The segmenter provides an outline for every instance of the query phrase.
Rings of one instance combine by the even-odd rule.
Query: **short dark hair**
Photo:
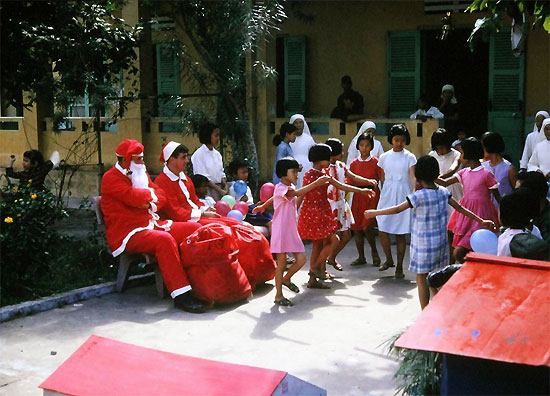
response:
[[[549,187],[545,177],[542,173],[535,171],[529,171],[527,172],[521,172],[518,174],[518,178],[520,181],[520,187],[529,190],[533,194],[540,199],[547,197]]]
[[[273,143],[276,147],[277,146],[284,140],[287,134],[291,134],[292,133],[298,129],[294,124],[290,124],[289,122],[284,122],[280,127],[279,131],[279,135],[276,135],[273,139]]]
[[[332,156],[336,156],[342,154],[343,150],[343,144],[339,139],[335,138],[330,138],[324,143],[326,144],[331,148]]]
[[[37,150],[33,149],[24,152],[23,157],[28,158],[33,165],[38,167],[42,167],[43,166],[45,161],[41,152]]]
[[[341,83],[347,83],[352,84],[352,80],[350,76],[348,75],[344,75],[341,79]]]
[[[374,140],[372,136],[366,132],[363,132],[362,134],[358,136],[355,147],[358,151],[359,149],[359,145],[361,141],[365,140],[369,142],[371,146],[371,151],[374,147]]]
[[[219,128],[217,125],[211,122],[208,121],[201,125],[199,133],[199,142],[206,145],[211,144],[211,138],[212,134],[215,129]]]
[[[438,146],[444,146],[449,150],[451,149],[452,141],[450,134],[443,128],[438,128],[432,135],[431,140],[431,144],[432,150],[436,150],[437,145]]]
[[[188,148],[185,145],[181,144],[178,146],[177,146],[170,156],[177,159],[178,158],[180,154],[188,154],[189,152]]]
[[[480,141],[474,137],[470,137],[463,140],[461,146],[463,153],[463,158],[467,160],[478,160],[483,158],[484,154],[482,145]]]
[[[191,175],[190,178],[195,188],[199,188],[203,186],[204,184],[209,182],[209,180],[206,176],[199,174],[193,174],[195,175]]]
[[[484,148],[487,153],[495,153],[500,154],[504,152],[505,148],[505,143],[501,135],[495,132],[485,132],[482,136],[481,142]]]
[[[388,135],[388,141],[391,146],[393,138],[393,137],[398,136],[404,136],[406,139],[406,145],[409,145],[411,140],[409,132],[405,125],[406,124],[396,124],[391,127],[391,128]]]
[[[327,160],[325,161],[330,161],[330,157],[332,154],[331,147],[326,144],[320,143],[316,144],[309,149],[308,158],[310,162],[322,161]]]
[[[229,174],[232,175],[236,175],[239,169],[242,168],[247,168],[248,170],[248,164],[244,161],[239,159],[235,159],[230,162],[227,168]]]
[[[275,170],[277,177],[281,178],[286,176],[289,169],[294,169],[299,170],[299,164],[294,158],[290,157],[284,157],[277,161],[276,165]]]
[[[538,199],[526,189],[520,188],[502,197],[499,207],[500,213],[500,219],[503,226],[515,229],[522,229],[529,226],[531,219],[537,215],[538,210],[534,211],[534,207],[538,209]],[[532,208],[527,210],[526,208]]]
[[[415,168],[415,176],[417,180],[427,182],[433,182],[438,176],[440,172],[439,165],[438,161],[434,157],[427,155],[425,155],[420,157],[417,161]]]

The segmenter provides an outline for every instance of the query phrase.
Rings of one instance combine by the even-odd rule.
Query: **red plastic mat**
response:
[[[550,366],[550,262],[538,261],[473,253],[467,256],[467,262],[445,285],[411,326],[394,345],[404,348],[433,351],[500,361],[538,366],[543,365]]]
[[[116,396],[127,395],[137,396],[142,395],[232,395],[247,396],[270,395],[285,376],[286,372],[220,362],[170,353],[137,346],[93,335],[76,351],[49,377],[41,384],[40,388],[72,395]]]

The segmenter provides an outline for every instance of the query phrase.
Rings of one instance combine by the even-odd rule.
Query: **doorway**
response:
[[[459,106],[459,119],[458,126],[463,129],[471,136],[479,137],[483,133],[488,130],[488,109],[489,73],[489,44],[479,42],[473,54],[470,50],[467,41],[472,28],[454,29],[444,41],[438,39],[439,30],[425,30],[421,32],[422,65],[421,72],[421,89],[430,99],[433,106],[438,106],[440,102],[441,89],[444,84],[452,84],[455,88],[455,93]]]

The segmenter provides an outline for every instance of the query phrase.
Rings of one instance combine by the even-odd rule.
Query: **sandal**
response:
[[[281,300],[275,300],[274,303],[280,306],[293,306],[293,304],[290,300],[286,298],[282,298]]]
[[[332,266],[335,270],[339,271],[343,271],[343,267],[338,262],[334,261],[335,262],[330,262],[328,259],[325,263]]]
[[[380,267],[381,263],[381,260],[379,256],[373,256],[373,260],[372,258],[373,264],[371,264],[375,267]]]
[[[324,275],[319,275],[313,272],[314,271],[309,271],[308,274],[310,277],[314,277],[318,279],[324,279]]]
[[[357,259],[351,262],[350,265],[353,266],[358,266],[367,264],[366,260],[363,258],[357,258]]]
[[[403,272],[404,271],[396,271],[395,274],[395,278],[398,279],[403,279],[405,276]]]
[[[330,289],[330,287],[320,282],[316,279],[315,281],[310,283],[309,281],[307,284],[307,288],[316,289]]]
[[[290,290],[295,293],[299,293],[300,292],[300,288],[299,290],[298,286],[291,282],[287,283],[289,284],[282,283],[282,285],[286,287]]]
[[[287,265],[291,265],[295,263],[296,262],[295,258],[290,256],[286,256],[286,263]]]
[[[389,264],[386,262],[379,267],[379,271],[384,271],[390,268],[390,267],[394,267],[395,265],[393,263],[389,263]]]

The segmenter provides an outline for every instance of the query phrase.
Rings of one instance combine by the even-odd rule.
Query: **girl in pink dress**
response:
[[[328,185],[323,185],[308,192],[304,197],[298,221],[298,231],[302,239],[312,239],[312,251],[310,259],[310,266],[308,288],[326,289],[330,288],[317,279],[328,279],[330,275],[326,274],[326,261],[330,254],[338,244],[336,233],[339,229],[339,225],[332,211],[327,194]],[[309,159],[313,164],[313,168],[306,172],[303,178],[303,186],[314,184],[317,180],[325,175],[330,164],[330,159],[332,152],[330,146],[323,144],[316,144],[309,151]],[[371,195],[375,195],[372,190],[359,188],[342,183],[331,177],[329,180],[331,185],[340,190]]]
[[[471,137],[464,140],[462,144],[462,154],[460,160],[466,167],[457,172],[454,177],[447,179],[436,178],[436,183],[444,186],[448,186],[457,183],[461,183],[463,187],[463,197],[459,203],[483,219],[493,220],[498,230],[499,224],[497,211],[491,200],[491,194],[500,203],[500,195],[498,191],[499,184],[492,173],[481,165],[480,159],[483,158],[483,148],[478,139]],[[460,263],[464,262],[464,257],[471,249],[470,242],[470,238],[473,232],[480,228],[479,224],[473,220],[455,211],[453,213],[449,222],[453,224],[454,232],[453,243],[455,259]]]
[[[318,178],[312,183],[299,189],[295,190],[293,184],[297,182],[300,165],[293,157],[285,157],[277,161],[275,168],[277,177],[281,178],[281,182],[276,185],[273,196],[263,204],[256,207],[252,213],[262,212],[273,202],[274,212],[271,229],[271,252],[276,254],[277,260],[277,265],[275,277],[276,294],[274,303],[283,306],[293,306],[292,302],[283,296],[282,289],[283,285],[295,293],[299,293],[299,288],[290,279],[306,262],[305,249],[297,230],[297,197],[301,196],[314,189],[328,184],[330,178],[325,175]],[[296,259],[285,275],[282,276],[287,264],[287,253],[293,253]]]

